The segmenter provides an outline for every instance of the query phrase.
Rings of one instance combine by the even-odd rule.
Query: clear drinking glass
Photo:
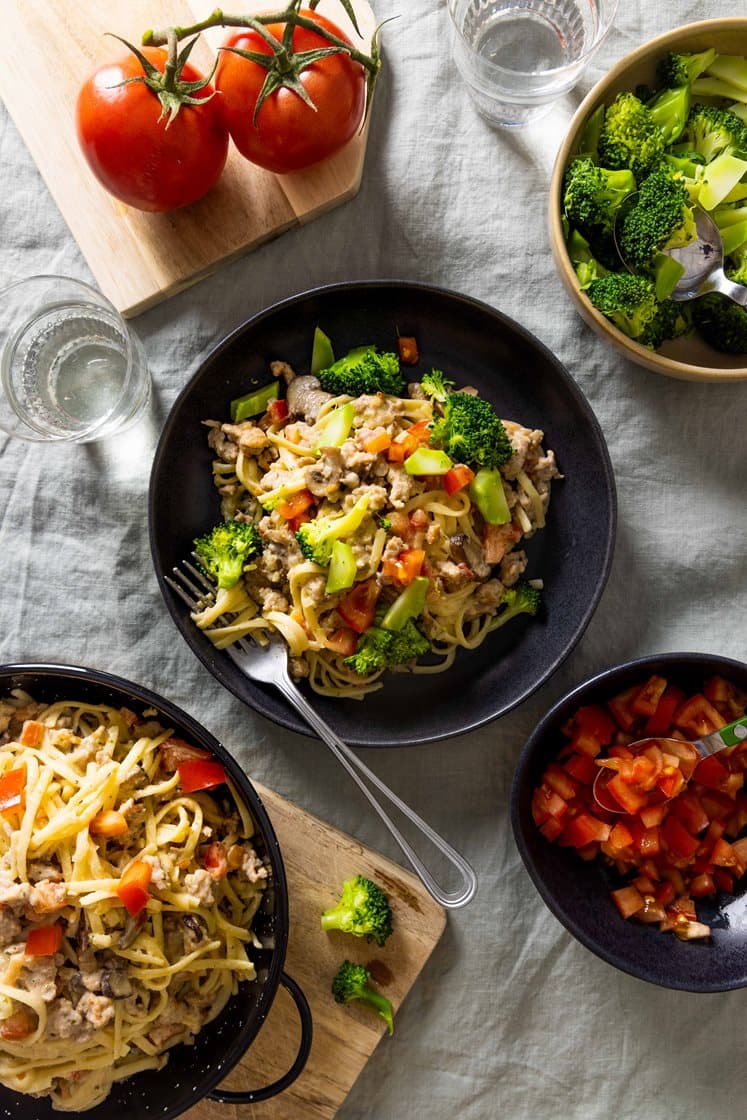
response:
[[[88,442],[105,438],[128,427],[141,417],[149,402],[151,385],[143,345],[110,302],[100,293],[83,282],[59,276],[34,276],[15,282],[0,293],[0,430],[28,441]]]
[[[448,0],[448,10],[452,21],[454,59],[478,111],[492,123],[503,127],[520,128],[543,116],[557,99],[575,85],[583,70],[603,41],[612,25],[619,0]]]

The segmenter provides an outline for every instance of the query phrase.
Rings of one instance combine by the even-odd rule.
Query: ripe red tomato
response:
[[[329,157],[345,145],[358,129],[365,108],[366,80],[364,67],[343,53],[332,54],[316,61],[301,72],[300,79],[316,108],[311,107],[293,90],[281,86],[266,98],[259,111],[255,126],[254,117],[257,100],[267,75],[265,67],[227,50],[222,50],[215,77],[225,123],[237,148],[245,158],[273,172],[282,173],[303,169]],[[254,31],[240,31],[229,36],[224,45],[271,55],[271,47]],[[323,36],[305,28],[295,27],[291,46],[294,53],[327,47],[331,44]],[[350,41],[336,25],[318,13],[302,10],[301,14],[346,41]],[[281,40],[285,24],[267,24],[267,30]]]
[[[188,205],[204,195],[215,183],[223,170],[228,150],[228,135],[215,97],[203,105],[182,105],[174,119],[167,125],[168,115],[160,119],[162,107],[157,95],[142,82],[118,83],[143,74],[142,65],[133,54],[100,67],[84,84],[79,94],[76,111],[77,134],[82,151],[94,175],[109,192],[127,204],[145,211],[165,211]],[[143,48],[144,56],[162,72],[168,52],[155,48]],[[199,81],[203,76],[187,62],[180,76],[186,82]],[[193,95],[202,99],[213,91],[209,85]]]

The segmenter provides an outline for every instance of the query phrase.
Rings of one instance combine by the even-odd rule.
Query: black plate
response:
[[[271,864],[271,880],[253,926],[264,947],[252,950],[258,979],[242,985],[218,1017],[199,1032],[194,1045],[174,1047],[163,1070],[146,1071],[115,1084],[105,1101],[82,1114],[93,1120],[146,1120],[153,1117],[165,1120],[179,1116],[219,1084],[242,1057],[263,1024],[282,978],[288,933],[288,902],[285,872],[277,838],[261,801],[243,770],[222,745],[186,713],[157,694],[111,674],[74,666],[30,664],[0,666],[0,696],[19,687],[41,702],[51,703],[61,699],[81,699],[89,702],[125,706],[139,713],[152,707],[163,724],[174,728],[179,736],[214,753],[225,766],[257,826],[253,841],[258,853]],[[66,1114],[54,1111],[48,1098],[34,1098],[0,1086],[0,1116],[12,1120],[52,1120]]]
[[[697,900],[698,917],[713,929],[709,942],[683,942],[651,925],[622,920],[609,895],[613,885],[599,862],[583,862],[574,852],[546,841],[532,821],[531,796],[548,762],[554,759],[565,740],[559,729],[579,706],[604,701],[656,672],[691,693],[701,690],[705,678],[718,674],[747,690],[747,664],[713,655],[693,653],[669,653],[635,660],[608,670],[575,688],[547,713],[526,744],[515,769],[511,799],[512,826],[521,857],[539,893],[551,911],[584,946],[615,967],[658,986],[695,992],[715,992],[747,986],[747,898],[742,894]]]
[[[185,608],[163,579],[191,551],[193,539],[207,531],[219,517],[219,503],[211,478],[211,457],[201,420],[229,418],[229,400],[268,380],[268,362],[285,358],[300,372],[308,370],[314,326],[319,325],[330,337],[338,354],[365,342],[393,349],[397,333],[417,337],[422,357],[412,376],[437,366],[460,384],[473,384],[503,416],[546,431],[546,445],[555,449],[565,480],[554,485],[547,528],[530,541],[528,577],[545,579],[544,610],[537,620],[520,619],[490,637],[477,651],[461,651],[449,672],[437,675],[390,674],[383,689],[361,703],[313,696],[318,712],[350,745],[397,746],[433,741],[477,728],[521,703],[557,669],[585,630],[604,588],[612,556],[616,515],[614,479],[603,435],[588,402],[560,362],[526,330],[489,306],[449,291],[403,282],[382,281],[329,286],[297,296],[272,307],[237,329],[210,354],[175,402],[167,420],[154,458],[149,495],[150,542],[156,571],[165,602],[186,641],[212,674],[244,702],[283,726],[309,734],[307,725],[274,689],[249,681],[192,623]]]

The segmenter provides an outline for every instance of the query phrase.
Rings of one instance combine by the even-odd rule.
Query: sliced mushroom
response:
[[[146,910],[142,910],[136,917],[128,916],[124,929],[119,939],[118,948],[123,949],[128,948],[135,940],[146,920],[147,916]]]
[[[131,983],[126,973],[121,969],[104,969],[102,973],[101,982],[101,993],[106,996],[112,999],[121,999],[129,997],[132,993],[132,988]]]
[[[317,497],[328,497],[339,489],[342,472],[342,460],[339,448],[325,447],[322,451],[319,461],[306,468],[305,476],[307,488]]]
[[[322,390],[318,378],[312,375],[304,375],[295,377],[288,385],[286,399],[290,415],[295,418],[302,417],[306,422],[313,423],[324,403],[332,398],[332,394]]]

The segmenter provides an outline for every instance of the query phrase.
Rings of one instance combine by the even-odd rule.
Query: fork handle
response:
[[[454,909],[462,907],[471,901],[477,891],[477,880],[473,869],[463,857],[377,777],[335,733],[308,702],[290,678],[286,670],[276,678],[275,684],[326,744],[359,788],[388,830],[431,896],[444,907]],[[380,794],[420,831],[458,872],[460,885],[453,891],[444,890],[435,880],[421,859],[393,821],[384,807],[367,785],[366,781],[376,788]]]

